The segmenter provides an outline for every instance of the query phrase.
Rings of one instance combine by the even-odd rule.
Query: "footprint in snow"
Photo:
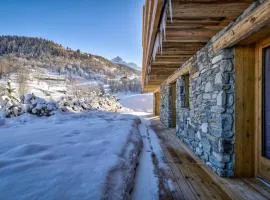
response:
[[[72,137],[80,134],[82,133],[78,130],[74,130],[69,133],[63,136],[66,137]]]
[[[20,157],[31,156],[42,152],[45,151],[51,147],[49,145],[35,144],[25,144],[13,148],[7,152],[3,154],[2,155],[2,156],[11,158],[14,157]]]

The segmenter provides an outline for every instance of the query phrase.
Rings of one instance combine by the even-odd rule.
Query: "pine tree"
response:
[[[15,90],[16,89],[12,88],[10,80],[8,80],[6,89],[7,95],[13,103],[17,102],[16,103],[20,102],[15,96],[14,94]]]

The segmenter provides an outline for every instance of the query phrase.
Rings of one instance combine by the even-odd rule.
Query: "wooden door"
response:
[[[257,117],[256,115],[257,120],[256,124],[257,128],[256,134],[257,134],[257,176],[261,177],[270,181],[270,38],[269,38],[257,44],[256,49],[256,62],[258,87],[256,88],[258,92],[256,105],[257,103]]]
[[[172,123],[171,126],[172,128],[176,127],[176,83],[172,83],[171,86],[171,105],[172,103],[171,108],[172,109],[171,112]]]

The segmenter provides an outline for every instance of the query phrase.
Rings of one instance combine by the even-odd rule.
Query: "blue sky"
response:
[[[110,59],[114,57],[119,56],[129,62],[134,62],[141,67],[141,58],[142,54],[141,49],[142,6],[145,0],[54,0],[2,0],[0,8],[0,35],[15,35],[32,36],[45,38],[75,49],[81,49],[82,51],[103,56]]]

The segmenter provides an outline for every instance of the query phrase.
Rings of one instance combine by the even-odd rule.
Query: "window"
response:
[[[189,89],[190,85],[189,80],[190,77],[189,74],[185,74],[187,75],[183,75],[182,78],[181,95],[180,93],[181,97],[181,104],[183,108],[189,108],[190,106],[190,100]]]

